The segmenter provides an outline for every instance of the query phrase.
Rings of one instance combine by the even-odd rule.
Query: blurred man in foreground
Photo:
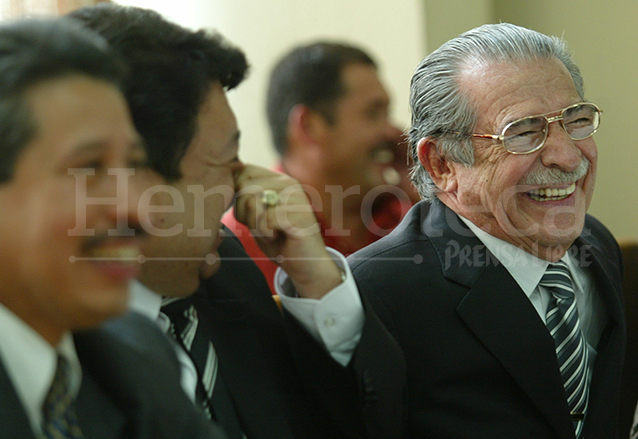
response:
[[[179,371],[176,358],[160,332],[143,318],[132,315],[109,324],[119,327],[117,336],[111,328],[95,329],[105,320],[124,313],[128,307],[128,283],[137,273],[141,241],[137,205],[141,189],[134,172],[144,165],[147,158],[120,89],[122,66],[102,39],[68,20],[41,20],[0,24],[0,227],[0,429],[3,439],[46,438],[223,438],[192,406],[176,382]],[[121,334],[132,334],[156,342],[150,347],[122,341]]]

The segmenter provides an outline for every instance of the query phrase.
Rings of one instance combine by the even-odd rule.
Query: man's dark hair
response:
[[[114,54],[102,38],[68,18],[59,19],[26,19],[0,24],[0,183],[8,181],[12,178],[15,162],[23,149],[36,134],[38,127],[25,100],[25,94],[30,87],[42,82],[76,74],[83,75],[106,81],[120,88],[124,71],[124,65]]]
[[[69,14],[106,38],[113,49],[120,53],[128,64],[131,71],[125,87],[125,92],[135,126],[145,141],[150,166],[168,181],[180,179],[180,163],[196,132],[198,115],[212,82],[219,82],[227,91],[236,86],[243,80],[247,70],[247,62],[243,53],[227,44],[220,35],[202,31],[192,31],[167,21],[157,12],[140,8],[119,6],[112,4],[101,4],[96,6],[82,8]]]
[[[364,64],[377,68],[374,60],[367,54],[359,48],[343,44],[324,42],[318,42],[308,45],[300,46],[294,49],[282,58],[274,68],[270,77],[267,98],[267,114],[274,145],[280,155],[284,155],[287,148],[287,133],[289,113],[295,105],[303,104],[322,115],[328,123],[335,123],[334,103],[346,93],[342,80],[342,73],[345,67],[352,64]]]

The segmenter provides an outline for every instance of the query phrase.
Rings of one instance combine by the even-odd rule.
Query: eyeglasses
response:
[[[507,124],[499,135],[489,134],[471,134],[472,137],[487,138],[501,141],[503,148],[513,154],[528,154],[536,151],[543,147],[547,138],[550,123],[559,121],[562,127],[573,140],[583,140],[593,135],[599,127],[601,110],[594,103],[578,103],[562,109],[559,115],[550,117],[546,114],[522,118]]]

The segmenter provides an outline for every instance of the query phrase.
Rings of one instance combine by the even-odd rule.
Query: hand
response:
[[[235,203],[235,215],[238,221],[244,224],[250,229],[263,252],[285,270],[295,286],[300,297],[319,299],[341,283],[341,271],[326,250],[314,212],[301,185],[289,176],[251,165],[244,165],[237,168],[234,174],[237,196]],[[275,191],[277,200],[269,205],[262,200],[265,191]]]

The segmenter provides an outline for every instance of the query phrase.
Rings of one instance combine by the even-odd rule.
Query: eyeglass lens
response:
[[[508,151],[516,153],[522,153],[529,152],[538,148],[542,145],[546,138],[548,130],[548,120],[546,116],[532,116],[515,121],[505,127],[503,134],[503,145]],[[573,140],[582,140],[590,136],[595,132],[599,125],[600,115],[599,110],[592,104],[584,103],[564,109],[561,113],[562,120],[560,122],[564,129]]]

